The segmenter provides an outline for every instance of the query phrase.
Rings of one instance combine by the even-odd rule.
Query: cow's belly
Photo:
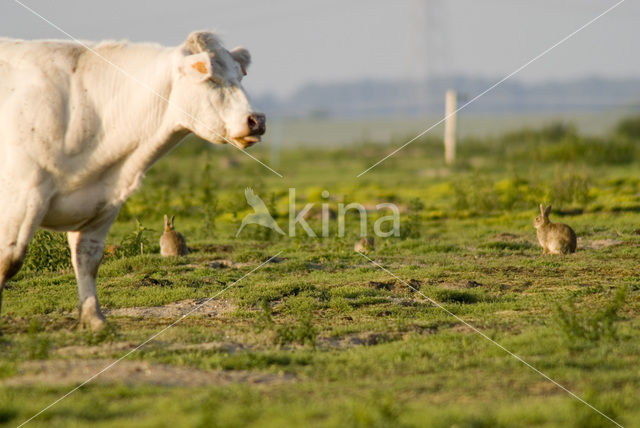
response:
[[[69,231],[78,230],[91,223],[118,209],[119,206],[110,201],[103,186],[96,185],[90,187],[81,189],[70,193],[57,195],[51,199],[49,207],[42,221],[41,226],[46,228],[63,231]]]

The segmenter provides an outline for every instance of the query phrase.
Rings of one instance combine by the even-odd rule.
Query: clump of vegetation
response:
[[[19,413],[17,409],[13,407],[3,404],[0,408],[0,423],[7,423],[14,419]]]
[[[346,416],[348,425],[358,427],[400,427],[409,426],[400,420],[405,410],[405,405],[399,401],[397,397],[390,393],[383,393],[375,392],[366,400],[360,400],[352,405],[351,410]]]
[[[46,334],[42,334],[43,327],[39,320],[33,317],[30,321],[27,332],[27,350],[28,358],[31,359],[43,360],[48,358],[51,345],[51,338]]]
[[[507,133],[501,139],[501,143],[509,145],[520,144],[555,143],[565,141],[572,138],[576,138],[578,135],[576,127],[572,124],[558,121],[554,121],[538,129],[527,128]]]
[[[200,419],[196,427],[203,428],[215,426],[236,427],[247,426],[259,422],[261,414],[264,410],[263,398],[261,394],[247,386],[242,387],[231,391],[220,389],[213,389],[200,406]],[[230,397],[232,402],[237,404],[241,410],[230,409],[229,402]]]
[[[617,324],[621,319],[619,312],[626,302],[627,290],[625,286],[616,291],[614,296],[602,309],[594,311],[588,310],[581,311],[576,308],[574,300],[570,299],[565,308],[559,304],[556,305],[556,316],[561,328],[569,342],[575,345],[581,342],[591,344],[595,344],[603,340],[618,340],[617,328]]]
[[[265,330],[269,330],[273,332],[274,337],[273,342],[279,345],[286,345],[294,343],[303,345],[308,344],[315,347],[318,332],[313,323],[313,316],[312,305],[307,298],[301,298],[298,303],[294,303],[290,309],[293,320],[289,320],[283,324],[277,324],[273,318],[273,310],[271,304],[266,299],[261,302],[256,321],[256,331],[261,332]]]
[[[107,322],[104,327],[100,330],[96,332],[89,330],[83,333],[86,344],[91,345],[98,345],[102,343],[108,342],[110,343],[116,341],[118,337],[118,330],[115,324]]]
[[[453,204],[456,210],[464,210],[477,214],[485,214],[497,211],[511,211],[515,209],[530,209],[543,200],[548,200],[558,207],[575,204],[582,206],[590,202],[593,198],[590,193],[592,180],[586,170],[577,171],[571,166],[556,167],[553,180],[547,180],[543,177],[523,178],[517,175],[494,181],[489,176],[477,174],[453,183],[454,199]]]
[[[555,204],[560,206],[567,204],[576,203],[580,205],[584,205],[590,201],[589,191],[591,186],[591,181],[587,171],[576,172],[571,168],[557,168],[552,182],[550,199]]]
[[[584,399],[608,417],[618,422],[625,423],[625,419],[620,417],[624,414],[624,399],[602,394],[602,392],[593,387],[589,387],[583,395]],[[574,401],[572,406],[573,408],[573,419],[570,427],[577,428],[599,428],[613,425],[601,415],[578,401]]]
[[[493,189],[493,185],[488,180],[476,177],[472,180],[461,180],[452,184],[455,198],[454,204],[455,210],[470,210],[484,212],[492,211],[497,207],[497,203]],[[471,184],[471,181],[475,182],[475,186]]]
[[[480,141],[472,139],[475,154],[490,155],[497,160],[507,160],[511,162],[517,162],[522,159],[533,160],[540,162],[576,162],[594,165],[609,164],[624,164],[633,161],[638,153],[637,147],[632,142],[638,140],[635,119],[628,119],[620,122],[616,128],[614,134],[608,137],[583,136],[578,133],[574,125],[560,122],[552,123],[539,129],[525,129],[508,133],[500,138],[497,145],[492,141]]]
[[[212,237],[216,228],[216,219],[218,204],[217,198],[214,196],[212,196],[207,203],[202,206],[202,228],[204,235],[208,237]]]
[[[41,230],[36,232],[30,244],[27,256],[23,266],[24,270],[30,272],[55,272],[71,268],[71,259],[70,250],[65,236],[63,233]]]
[[[405,222],[401,224],[400,231],[400,235],[401,239],[405,239],[410,238],[417,239],[421,237],[422,218],[421,214],[424,209],[424,205],[419,198],[414,198],[409,201],[408,208],[408,212]]]
[[[535,160],[542,162],[576,162],[585,163],[593,165],[608,164],[626,164],[633,160],[635,152],[635,147],[628,141],[621,139],[607,139],[599,137],[577,137],[559,144],[542,144],[536,147],[532,154]]]
[[[136,226],[135,230],[125,236],[122,240],[118,249],[118,257],[129,257],[143,254],[144,248],[148,248],[149,242],[145,234],[151,232],[154,230],[144,227],[138,219],[136,219]]]
[[[640,116],[635,116],[633,117],[625,118],[618,122],[613,133],[617,136],[637,141],[640,140]]]
[[[259,309],[256,315],[255,324],[255,329],[256,333],[261,333],[267,329],[273,329],[275,324],[272,317],[273,311],[269,300],[265,298],[260,301],[259,305]]]
[[[440,289],[436,291],[434,296],[435,300],[441,303],[451,303],[472,304],[477,303],[483,300],[483,296],[475,292],[471,291],[464,290],[446,289]]]
[[[199,205],[201,209],[203,217],[203,223],[202,221],[204,235],[208,237],[212,236],[216,226],[216,217],[218,209],[218,198],[216,193],[219,189],[218,183],[215,178],[214,171],[211,167],[211,163],[207,162],[204,167],[202,177],[202,184],[199,186],[200,190]]]
[[[482,214],[490,213],[499,210],[512,210],[516,208],[527,208],[535,205],[544,192],[543,186],[516,176],[497,181],[494,181],[488,177],[477,174],[467,179],[456,181],[453,185],[455,199],[454,206],[457,210],[467,210],[473,213]]]
[[[318,332],[313,323],[313,314],[310,312],[300,312],[295,315],[294,322],[285,324],[278,327],[276,331],[276,343],[283,345],[294,343],[303,344],[301,345],[308,344],[315,347]]]

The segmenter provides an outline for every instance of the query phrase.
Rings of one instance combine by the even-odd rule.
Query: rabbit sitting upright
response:
[[[566,254],[576,252],[577,240],[574,230],[566,224],[554,223],[549,220],[549,215],[551,210],[551,206],[545,207],[540,203],[540,214],[535,219],[533,224],[537,231],[537,237],[539,242],[543,249],[543,254]]]
[[[167,215],[164,215],[164,232],[160,239],[161,256],[165,257],[184,256],[188,254],[188,248],[185,239],[179,232],[175,231],[174,224],[175,216],[172,216],[169,222]]]
[[[375,246],[374,239],[371,237],[363,237],[358,241],[356,242],[354,246],[354,250],[355,252],[359,252],[364,254],[368,254],[369,252],[374,251],[374,244]]]

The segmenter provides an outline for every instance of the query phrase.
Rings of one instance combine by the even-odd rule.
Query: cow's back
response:
[[[69,117],[70,81],[84,48],[76,43],[60,41],[28,41],[1,39],[0,44],[0,151],[7,159],[19,156],[17,149],[44,168],[46,162],[56,162],[56,154],[61,152],[61,142],[65,134]],[[20,149],[16,148],[19,143]]]
[[[3,64],[3,72],[9,70],[19,76],[38,70],[46,75],[52,73],[72,73],[79,57],[86,49],[78,43],[62,41],[29,41],[0,38],[0,63]],[[5,86],[4,82],[0,81],[0,85]]]

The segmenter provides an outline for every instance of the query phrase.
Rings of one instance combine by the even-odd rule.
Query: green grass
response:
[[[640,145],[633,122],[627,122],[610,136],[582,138],[571,126],[556,125],[540,130],[526,130],[491,139],[466,139],[460,142],[459,163],[449,169],[442,164],[440,141],[417,141],[359,179],[355,176],[392,150],[392,146],[361,144],[343,148],[286,150],[280,155],[279,178],[233,149],[189,141],[151,169],[141,189],[126,203],[107,240],[120,248],[105,258],[99,272],[99,297],[105,310],[168,305],[188,299],[203,299],[222,292],[215,300],[227,309],[205,316],[194,313],[130,356],[128,360],[237,377],[207,386],[184,384],[170,386],[138,381],[92,382],[35,419],[32,426],[242,426],[411,427],[614,426],[608,421],[425,299],[421,293],[435,300],[626,427],[640,426],[640,273]],[[78,330],[75,279],[65,258],[68,250],[61,236],[40,233],[35,239],[26,266],[4,290],[0,352],[0,422],[14,427],[71,389],[76,383],[22,384],[20,375],[24,363],[72,359],[114,360],[175,320],[177,316],[110,315],[108,329],[95,335]],[[330,191],[330,206],[357,201],[368,206],[390,201],[402,208],[400,237],[378,238],[370,256],[402,280],[398,280],[352,251],[360,229],[355,215],[348,218],[345,238],[337,237],[337,221],[330,223],[330,237],[308,238],[299,226],[296,237],[282,237],[252,224],[234,238],[242,217],[250,211],[242,194],[249,185],[267,204],[283,229],[287,229],[289,187],[296,187],[298,210],[310,201],[320,207],[322,190]],[[539,202],[553,203],[552,220],[570,224],[581,239],[578,253],[568,256],[542,256],[532,224]],[[176,226],[194,250],[188,257],[166,260],[158,256],[163,214],[176,214]],[[240,281],[243,275],[281,250],[281,262],[269,263]],[[257,147],[251,153],[269,163],[269,147]],[[224,157],[235,157],[239,166],[228,170],[219,166]],[[235,268],[212,267],[215,260],[232,260]],[[241,376],[261,376],[279,381],[247,382]],[[384,213],[370,213],[369,227]],[[319,220],[309,220],[311,227],[320,232]]]

